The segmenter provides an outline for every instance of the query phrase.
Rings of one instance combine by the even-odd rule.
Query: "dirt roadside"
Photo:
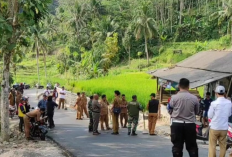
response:
[[[26,141],[24,133],[20,133],[18,130],[18,120],[13,120],[15,121],[11,121],[10,130],[10,138],[9,142],[3,141],[0,138],[0,157],[69,157],[70,155],[64,150],[51,140],[47,138],[46,137],[46,141],[42,141],[38,140],[34,141]]]

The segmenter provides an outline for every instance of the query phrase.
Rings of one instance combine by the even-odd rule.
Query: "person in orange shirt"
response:
[[[112,116],[113,124],[113,130],[112,135],[118,135],[119,133],[119,115],[121,111],[121,108],[120,107],[122,102],[121,101],[120,97],[120,93],[117,89],[115,92],[115,98],[112,105],[111,111],[113,112]]]
[[[81,99],[80,98],[81,112],[81,116],[83,116],[83,112],[85,112],[85,113],[88,119],[89,117],[87,110],[87,99],[85,93],[86,92],[82,92]]]
[[[82,111],[81,107],[81,103],[80,105],[81,101],[81,97],[79,91],[77,94],[77,99],[76,103],[74,107],[76,107],[77,111],[76,120],[82,120],[81,115],[81,109]]]
[[[121,126],[122,128],[126,128],[127,126],[128,117],[127,104],[129,102],[126,101],[125,94],[122,94],[122,100],[121,107],[120,118]],[[124,125],[123,123],[123,118],[125,121]]]
[[[111,129],[109,126],[108,112],[108,108],[109,104],[106,98],[106,95],[102,95],[102,100],[100,102],[101,106],[100,119],[101,125],[101,129],[102,131],[106,130],[104,128],[104,122],[106,126],[107,131],[108,130],[112,130]]]
[[[15,101],[14,99],[16,98],[14,98],[13,89],[11,89],[9,95],[8,99],[11,106],[15,106],[15,103],[14,105]]]

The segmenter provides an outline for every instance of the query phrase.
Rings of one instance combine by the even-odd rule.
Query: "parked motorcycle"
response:
[[[209,133],[210,127],[207,128],[205,133],[203,134],[202,135],[203,125],[201,122],[196,122],[196,129],[197,135],[197,139],[200,140],[204,141],[204,143],[209,140]],[[226,151],[227,149],[232,147],[232,123],[229,123],[228,125],[227,140],[227,144]],[[208,118],[209,123],[211,122],[210,118],[209,120]]]
[[[31,121],[30,132],[30,136],[33,137],[38,137],[43,141],[45,140],[45,136],[47,133],[48,132],[47,125],[44,121],[45,118],[48,118],[45,116],[41,121],[37,122]]]
[[[207,129],[205,133],[203,135],[203,124],[202,123],[197,121],[195,124],[196,124],[196,128],[197,138],[199,140],[203,140],[204,142],[204,143],[209,140],[209,126]]]
[[[13,118],[16,113],[15,110],[16,112],[16,108],[13,106],[9,105],[9,116],[12,120]]]

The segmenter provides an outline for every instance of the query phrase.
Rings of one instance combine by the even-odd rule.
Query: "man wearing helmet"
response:
[[[30,112],[25,114],[24,118],[25,130],[25,135],[27,140],[32,140],[34,139],[30,137],[30,121],[33,117],[35,120],[36,121],[40,121],[40,119],[41,115],[45,113],[45,108],[40,108],[36,109]]]

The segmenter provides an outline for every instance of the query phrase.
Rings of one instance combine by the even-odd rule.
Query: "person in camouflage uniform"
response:
[[[127,107],[128,111],[129,118],[128,119],[128,135],[136,136],[137,134],[135,133],[137,128],[139,116],[139,112],[141,109],[140,105],[137,101],[137,96],[136,95],[132,96],[133,101],[129,102]],[[133,129],[132,126],[132,122],[133,124]],[[131,132],[131,128],[132,130],[132,135]]]
[[[89,125],[89,132],[92,132],[93,130],[93,121],[92,108],[92,104],[93,96],[90,96],[90,101],[88,103],[89,117],[90,118]]]

